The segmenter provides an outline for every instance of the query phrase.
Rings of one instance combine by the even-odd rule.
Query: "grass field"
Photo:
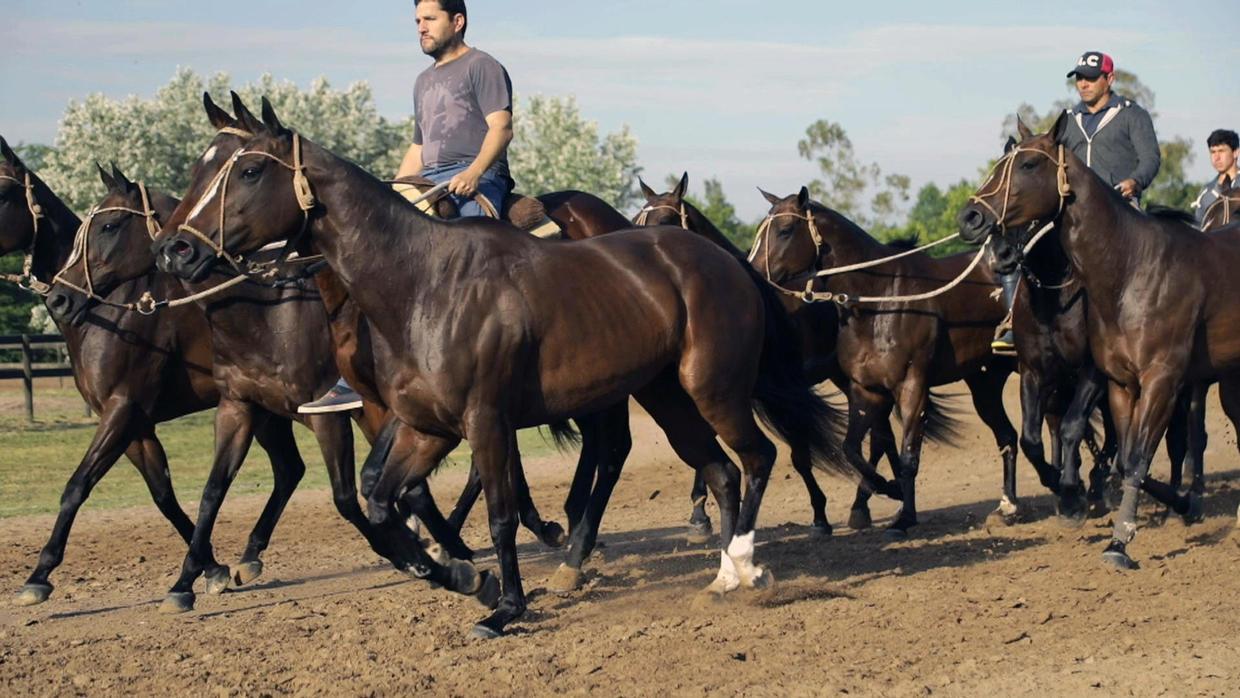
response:
[[[35,393],[35,424],[26,422],[20,383],[0,380],[0,518],[20,515],[56,513],[65,483],[76,468],[94,435],[96,419],[86,416],[83,401],[68,378],[61,387],[55,378],[37,383]],[[185,508],[191,509],[201,493],[212,462],[214,409],[160,425],[157,432],[166,451],[177,495]],[[143,480],[123,456],[93,491],[84,508],[114,508],[150,504],[150,498]],[[230,496],[270,492],[272,482],[270,463],[264,451],[255,444],[230,490]],[[294,425],[294,434],[308,469],[298,489],[327,489],[329,484],[317,444],[310,430]],[[524,430],[518,435],[522,454],[532,457],[548,453],[554,447],[536,430]],[[462,444],[450,457],[443,467],[468,467],[469,460],[468,444]],[[360,431],[354,428],[359,466],[369,448]]]

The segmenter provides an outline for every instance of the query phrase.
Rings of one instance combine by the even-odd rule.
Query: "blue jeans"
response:
[[[478,184],[478,192],[482,194],[493,204],[497,211],[502,214],[505,197],[510,189],[510,179],[499,172],[498,168],[493,166],[484,173]],[[467,168],[470,163],[457,164],[426,168],[420,174],[437,184],[447,181]],[[462,217],[469,216],[481,216],[485,215],[480,205],[472,199],[452,194],[452,198],[459,209]]]

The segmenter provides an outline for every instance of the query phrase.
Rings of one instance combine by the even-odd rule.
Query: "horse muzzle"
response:
[[[957,217],[958,226],[961,239],[969,244],[976,245],[980,244],[997,229],[997,225],[988,212],[975,204],[970,204],[963,209]]]
[[[157,268],[176,277],[195,282],[203,280],[210,272],[216,257],[202,252],[194,241],[178,235],[155,244],[154,250]]]
[[[53,319],[61,324],[80,325],[85,315],[85,311],[89,303],[85,295],[73,290],[56,285],[52,288],[45,300],[45,305]]]

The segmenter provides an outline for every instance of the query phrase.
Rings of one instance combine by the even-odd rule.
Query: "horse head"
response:
[[[6,141],[0,136],[0,257],[21,250],[29,251],[34,243],[38,222],[42,215],[42,211],[34,196],[32,175]]]
[[[53,279],[52,287],[45,301],[47,307],[56,321],[77,324],[83,320],[86,310],[94,303],[104,301],[114,289],[125,282],[152,273],[155,263],[150,243],[179,201],[161,192],[147,190],[144,184],[133,182],[113,164],[110,173],[99,166],[100,177],[107,190],[105,197],[88,213],[79,230],[69,258]]]
[[[820,256],[830,253],[830,246],[825,244],[819,232],[816,217],[821,208],[810,200],[809,190],[803,186],[798,193],[782,198],[759,189],[771,206],[766,217],[761,224],[748,258],[750,264],[768,279],[778,285],[782,282],[813,271],[820,265]]]
[[[1057,219],[1071,195],[1068,177],[1071,155],[1062,144],[1062,136],[1068,123],[1066,113],[1061,115],[1047,134],[1036,135],[1018,118],[1019,141],[1009,138],[1003,155],[957,218],[962,239],[972,244],[980,244],[991,235],[1005,236],[1012,244],[1023,245],[1032,228]]]
[[[661,194],[657,193],[639,178],[639,186],[647,202],[634,218],[633,223],[639,226],[649,226],[668,225],[689,229],[685,198],[688,185],[687,171],[671,191]]]

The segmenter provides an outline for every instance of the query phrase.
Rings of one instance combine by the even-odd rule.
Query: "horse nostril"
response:
[[[169,251],[174,255],[180,258],[184,261],[190,261],[194,254],[194,247],[188,242],[184,240],[174,240],[169,246]]]
[[[62,293],[57,292],[50,295],[46,302],[49,309],[54,315],[63,316],[70,308],[70,302],[67,296]]]

